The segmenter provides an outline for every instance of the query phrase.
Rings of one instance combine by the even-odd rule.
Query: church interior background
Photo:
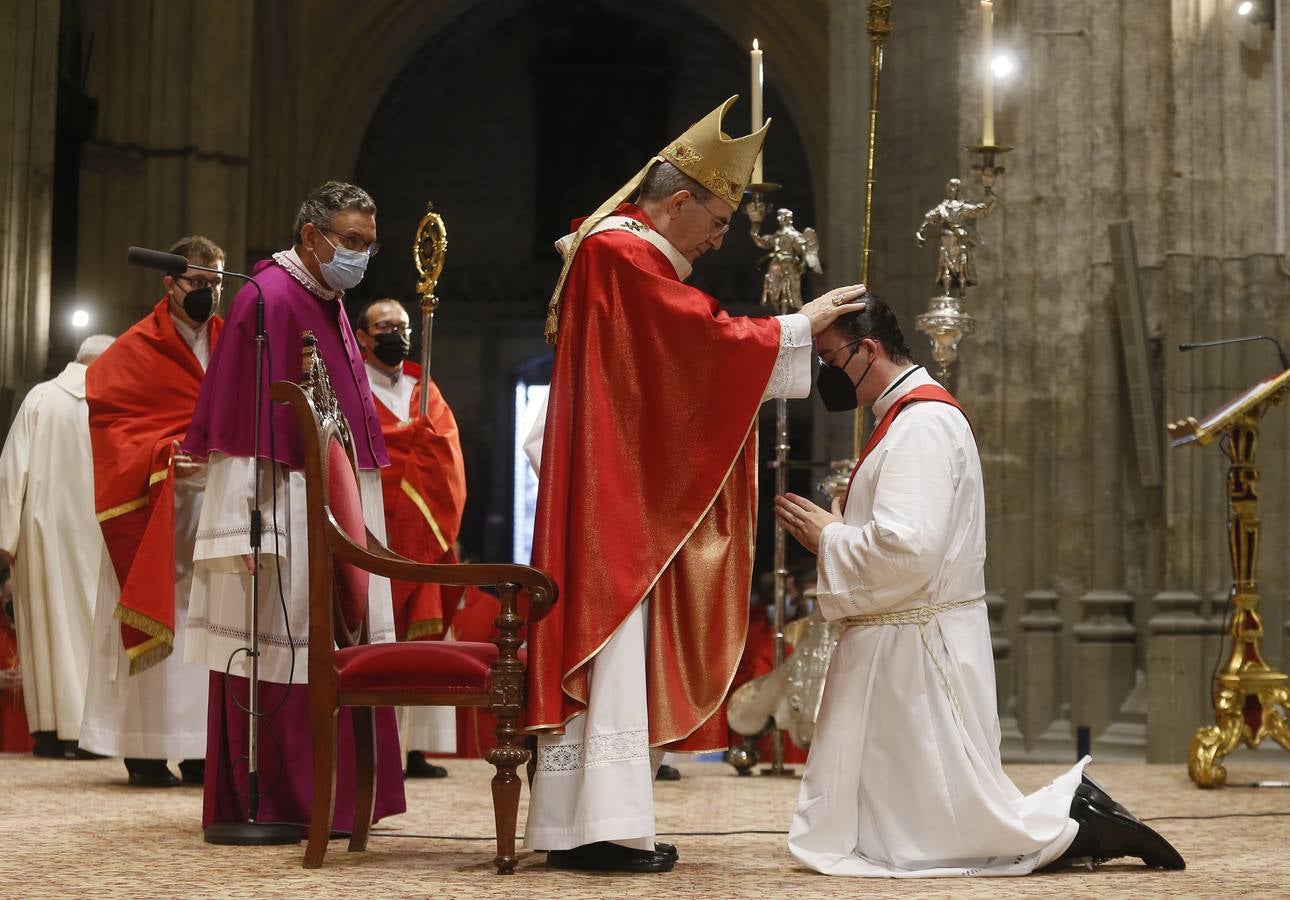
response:
[[[469,557],[501,561],[515,552],[516,386],[542,384],[549,361],[541,324],[558,263],[551,245],[669,136],[748,83],[748,49],[756,36],[766,52],[767,178],[785,185],[775,200],[821,233],[824,275],[811,276],[806,295],[857,279],[864,200],[870,51],[862,0],[657,0],[368,0],[0,0],[0,45],[12,79],[0,102],[0,416],[6,423],[29,385],[60,370],[85,332],[71,325],[74,310],[90,312],[89,330],[119,333],[157,301],[160,277],[125,265],[126,245],[165,246],[180,234],[205,233],[226,249],[234,272],[287,245],[296,206],[309,188],[331,177],[358,182],[375,196],[383,251],[348,303],[394,295],[416,312],[410,243],[429,199],[450,230],[434,344],[434,375],[462,425],[470,492],[461,544]],[[1000,205],[980,222],[974,334],[964,339],[950,385],[969,411],[985,465],[990,553],[988,571],[1006,759],[1068,760],[1079,724],[1103,758],[1181,763],[1194,728],[1210,721],[1209,678],[1222,650],[1227,591],[1225,462],[1218,450],[1169,449],[1164,422],[1201,414],[1280,367],[1259,343],[1180,354],[1178,343],[1281,331],[1290,267],[1285,231],[1284,110],[1276,82],[1286,31],[1241,20],[1226,0],[1019,0],[997,4],[995,40],[1015,64],[993,87],[998,143],[1014,146],[996,183]],[[928,342],[912,325],[934,294],[935,251],[915,245],[914,230],[953,176],[980,197],[970,146],[980,142],[983,111],[977,3],[964,0],[897,0],[885,53],[875,174],[871,286],[896,309],[919,362],[930,363]],[[1283,660],[1290,567],[1290,417],[1275,409],[1265,421],[1260,449],[1263,552],[1259,569],[1267,657]],[[760,314],[757,254],[739,217],[722,252],[700,262],[693,280],[734,312]],[[790,403],[794,458],[824,462],[851,455],[851,424],[810,400]],[[1142,324],[1140,341],[1125,340],[1109,225],[1133,222]],[[770,528],[764,476],[758,570],[767,568]],[[800,468],[790,484],[808,492],[821,472]],[[1146,404],[1156,417],[1145,433],[1133,417]],[[762,423],[763,456],[774,437],[769,413]]]

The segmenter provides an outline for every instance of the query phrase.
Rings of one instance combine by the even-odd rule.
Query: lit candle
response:
[[[992,30],[993,4],[992,0],[980,0],[982,22],[981,44],[983,81],[983,124],[982,145],[993,146],[995,142],[994,125],[992,55]]]
[[[758,40],[754,39],[751,55],[751,130],[753,134],[761,129],[763,124],[763,106],[762,102],[763,74],[762,62],[763,52],[759,48]],[[760,150],[754,163],[751,181],[755,184],[763,183],[764,178],[763,167],[763,154]]]

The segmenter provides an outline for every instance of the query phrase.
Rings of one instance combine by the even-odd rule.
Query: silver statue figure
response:
[[[775,215],[780,228],[771,234],[763,235],[759,233],[760,217],[752,221],[751,236],[756,246],[769,251],[763,259],[768,263],[763,282],[762,304],[782,315],[802,307],[801,282],[806,267],[817,273],[822,273],[819,257],[819,242],[815,230],[809,226],[800,232],[793,226],[793,211],[781,207]]]
[[[922,222],[915,235],[918,246],[924,246],[929,230],[939,227],[938,268],[936,282],[942,286],[946,296],[962,296],[964,288],[977,284],[972,251],[976,247],[974,221],[987,215],[994,207],[997,199],[992,189],[992,179],[982,175],[985,201],[978,203],[960,198],[961,181],[954,177],[947,182],[946,198],[926,212]]]

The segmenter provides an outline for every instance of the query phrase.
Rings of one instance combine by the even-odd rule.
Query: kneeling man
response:
[[[957,401],[912,360],[899,326],[888,306],[869,294],[862,311],[842,316],[815,340],[820,364],[817,386],[827,409],[841,411],[870,406],[878,423],[865,447],[845,497],[829,512],[792,493],[776,498],[776,513],[785,528],[818,557],[818,604],[826,618],[847,624],[836,647],[789,837],[790,851],[804,864],[825,874],[898,877],[1024,874],[1082,859],[1140,858],[1150,866],[1181,870],[1185,863],[1177,851],[1083,774],[1088,757],[1039,792],[1023,796],[1002,770],[992,651],[984,595],[985,530],[982,473],[971,427]]]

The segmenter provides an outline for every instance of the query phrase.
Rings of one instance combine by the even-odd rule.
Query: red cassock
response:
[[[530,628],[528,729],[557,730],[587,705],[589,664],[618,627],[644,600],[649,599],[646,667],[651,745],[689,751],[727,746],[723,704],[744,647],[755,530],[757,463],[755,421],[779,350],[779,321],[726,316],[712,297],[681,282],[663,252],[629,229],[610,229],[588,237],[579,248],[565,283],[545,429],[533,545],[533,564],[555,578],[561,597],[550,615]],[[640,208],[624,203],[614,212],[651,224]]]
[[[391,464],[381,470],[388,544],[396,553],[425,563],[456,563],[454,545],[460,528],[466,495],[466,480],[458,427],[452,412],[433,380],[428,383],[427,415],[418,417],[420,386],[414,388],[411,405],[413,417],[401,420],[377,399],[375,403]],[[461,588],[390,580],[397,636],[404,641],[442,634],[463,593]],[[410,362],[403,364],[406,377],[420,378],[420,367]]]
[[[172,441],[182,441],[189,426],[204,374],[201,364],[174,326],[164,297],[147,316],[119,337],[86,371],[86,392],[95,478],[95,509],[122,592],[114,616],[122,622],[122,636],[132,675],[165,659],[173,651],[175,615],[174,596],[174,506]],[[210,348],[213,352],[223,320],[214,315],[207,324]]]

